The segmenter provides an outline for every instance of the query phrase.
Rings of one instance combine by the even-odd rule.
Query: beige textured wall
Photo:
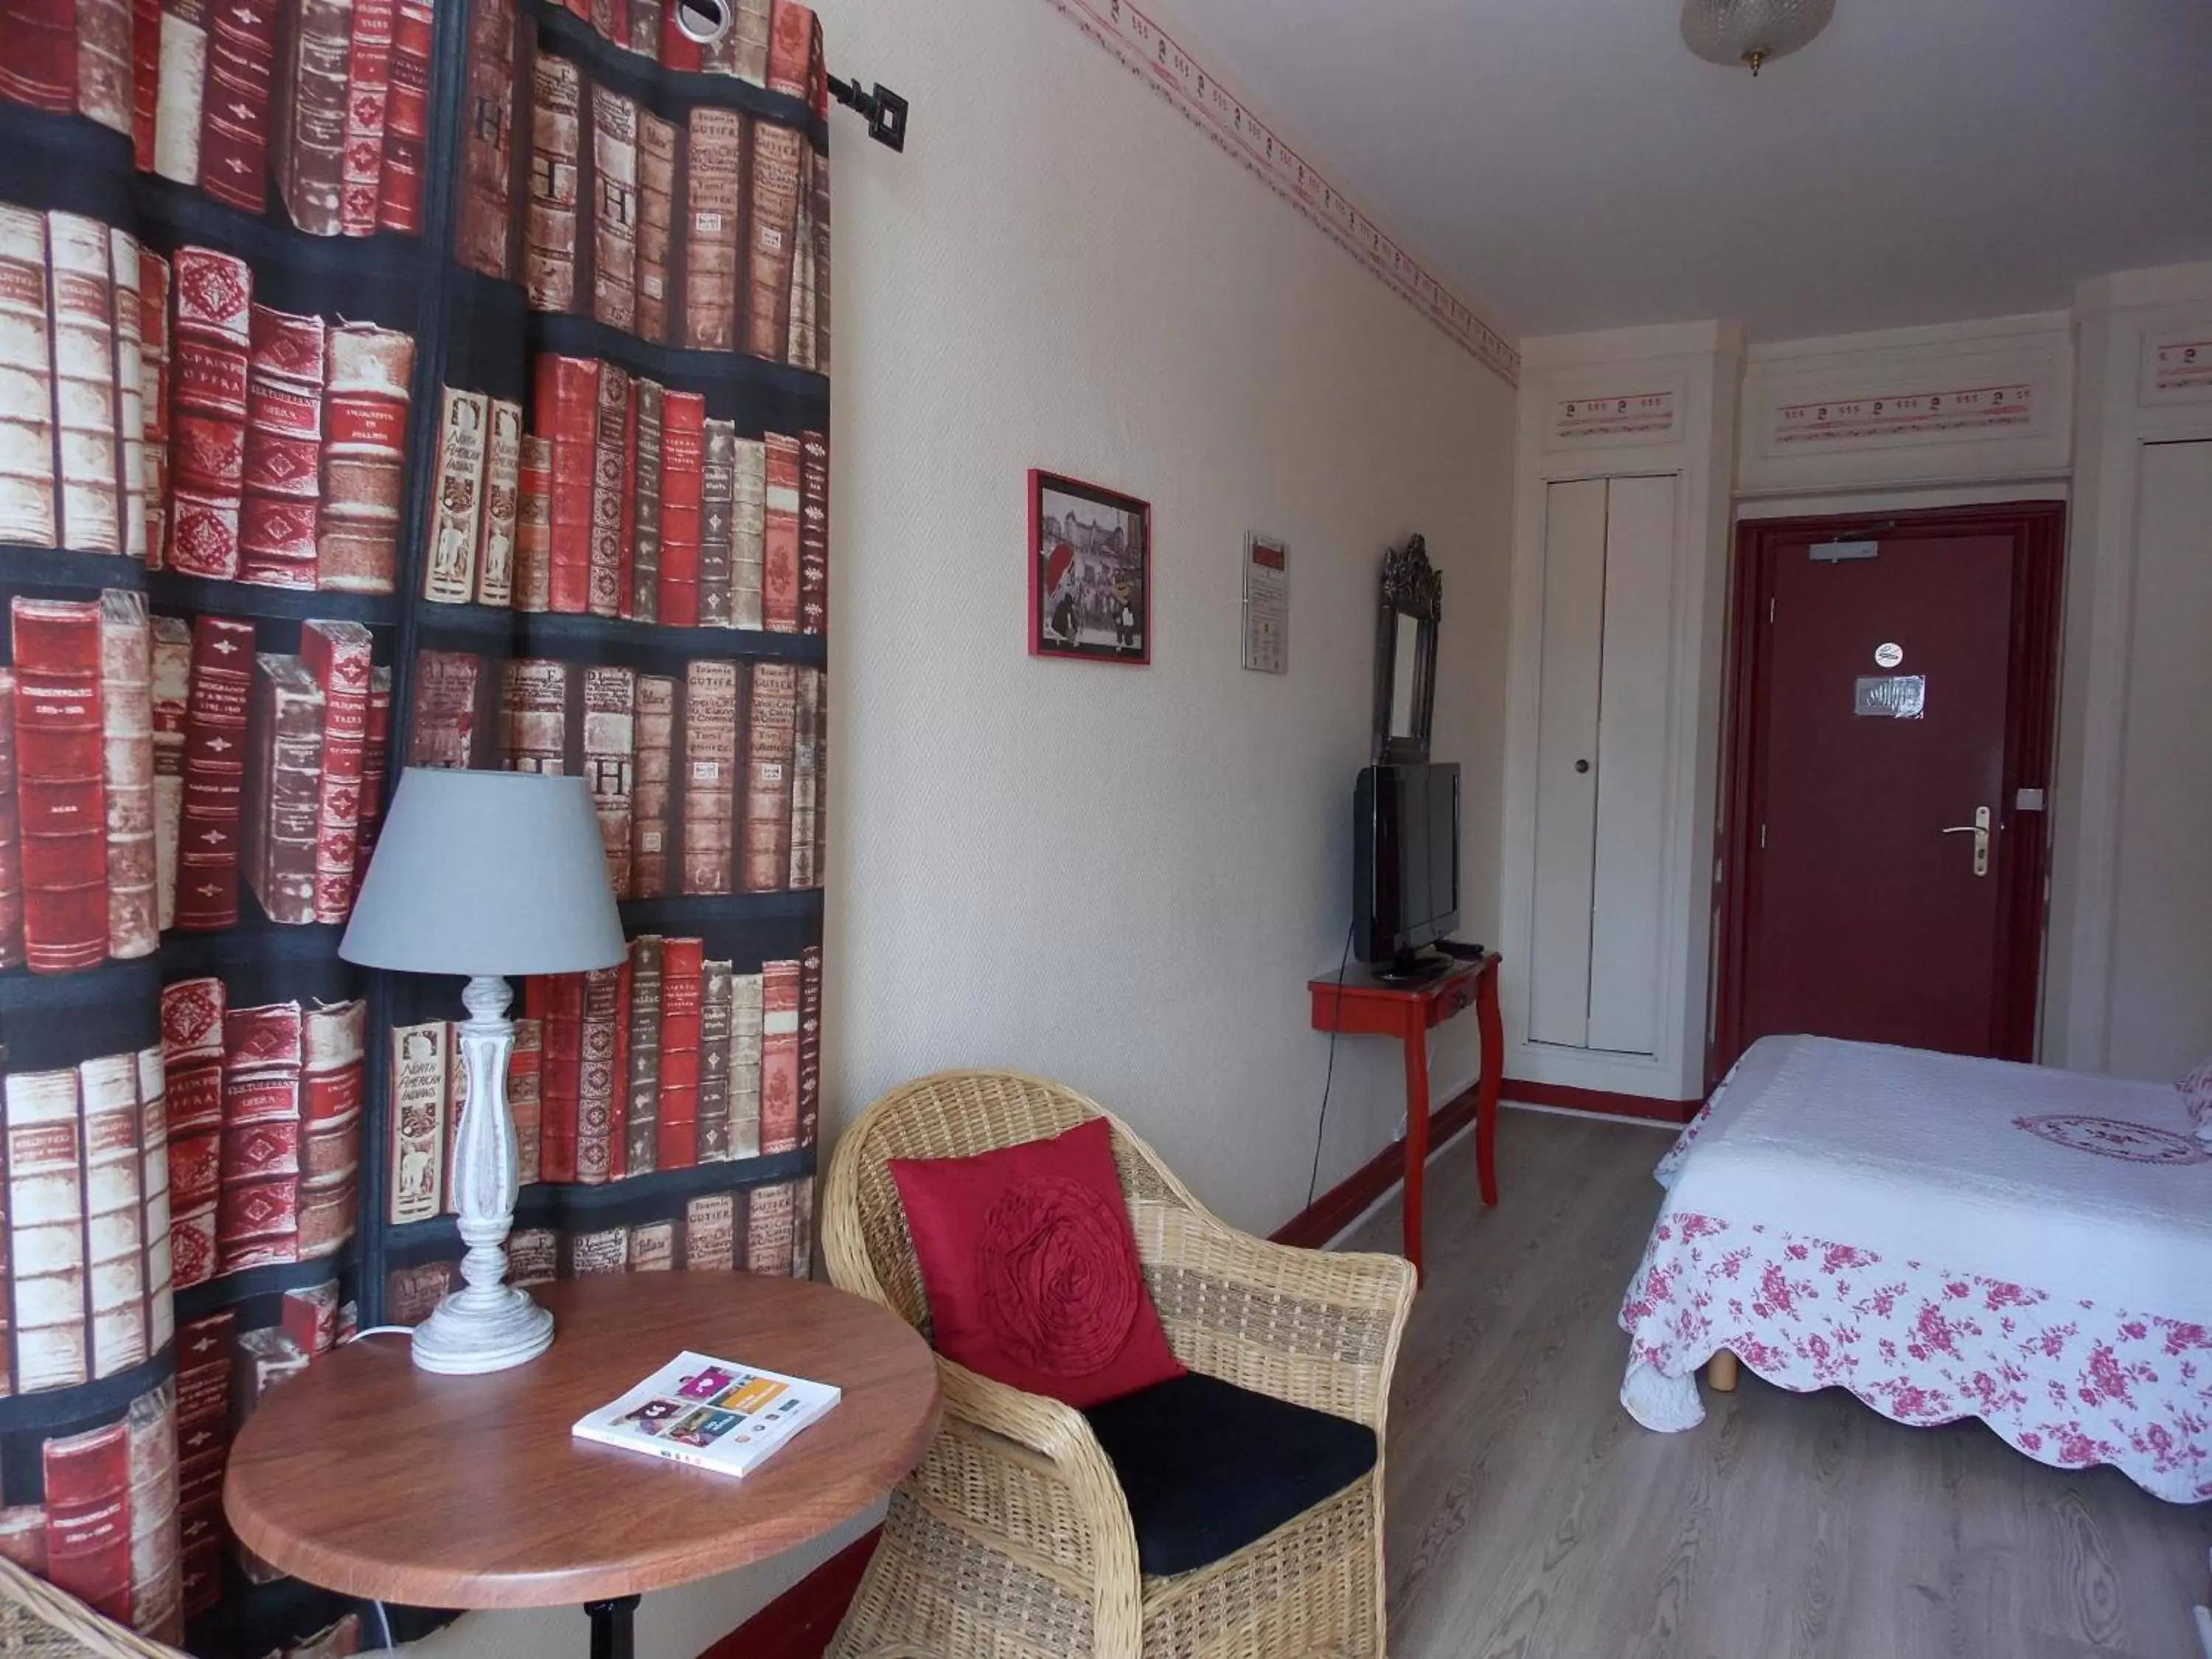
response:
[[[902,157],[865,142],[853,117],[836,115],[831,740],[824,1132],[833,1133],[885,1087],[940,1066],[1007,1064],[1060,1077],[1125,1114],[1208,1203],[1239,1225],[1269,1231],[1304,1203],[1327,1044],[1307,1029],[1306,977],[1339,957],[1349,918],[1351,783],[1367,755],[1376,568],[1384,544],[1423,531],[1445,575],[1437,748],[1465,765],[1464,937],[1495,940],[1514,404],[1512,394],[1040,0],[971,0],[955,7],[822,0],[824,27],[840,72],[884,79],[913,100],[912,143]],[[1025,468],[1060,469],[1152,500],[1156,538],[1153,665],[1146,670],[1030,660],[1023,651]],[[687,1659],[829,1552],[826,1547],[646,1601],[640,1629],[646,1659]],[[1371,1037],[1340,1048],[1321,1182],[1325,1189],[1396,1134],[1403,1093],[1395,1048]],[[1279,678],[1239,667],[1240,554],[1248,529],[1285,538],[1291,559],[1291,673]],[[489,1656],[583,1653],[580,1613],[470,1618],[420,1651]],[[1473,1022],[1454,1022],[1437,1042],[1438,1098],[1476,1069]],[[1472,1171],[1453,1171],[1431,1204],[1471,1201]]]

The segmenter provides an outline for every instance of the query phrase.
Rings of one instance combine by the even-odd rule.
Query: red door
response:
[[[1807,1032],[1974,1054],[2029,1058],[2044,833],[2033,794],[2048,744],[2049,647],[2043,565],[2055,581],[2056,551],[2018,524],[1978,525],[1952,514],[1843,538],[1821,525],[1746,526],[1749,586],[1738,686],[1738,777],[1729,830],[1736,948],[1728,957],[1721,1066],[1760,1035]]]

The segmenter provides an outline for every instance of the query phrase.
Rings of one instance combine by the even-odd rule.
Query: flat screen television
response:
[[[1378,977],[1422,978],[1449,965],[1447,959],[1418,954],[1425,947],[1450,935],[1459,923],[1460,769],[1456,763],[1373,765],[1360,771],[1355,787],[1355,905],[1353,946],[1359,960],[1372,966]]]

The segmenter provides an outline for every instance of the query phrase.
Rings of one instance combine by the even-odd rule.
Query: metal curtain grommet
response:
[[[678,28],[689,40],[702,45],[714,44],[728,33],[733,22],[732,0],[676,0],[675,16]]]

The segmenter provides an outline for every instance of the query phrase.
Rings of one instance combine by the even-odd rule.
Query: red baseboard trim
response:
[[[1704,1104],[1703,1099],[1667,1100],[1531,1081],[1508,1080],[1503,1084],[1502,1097],[1504,1103],[1557,1107],[1601,1115],[1674,1124],[1686,1124]]]
[[[1272,1241],[1313,1249],[1325,1245],[1367,1208],[1403,1179],[1405,1166],[1405,1140],[1401,1138],[1392,1142],[1362,1167],[1321,1196],[1270,1235]],[[1474,1120],[1478,1093],[1472,1087],[1431,1114],[1429,1144],[1432,1150]]]
[[[821,1659],[853,1599],[881,1534],[878,1526],[845,1547],[702,1654],[698,1659]]]

